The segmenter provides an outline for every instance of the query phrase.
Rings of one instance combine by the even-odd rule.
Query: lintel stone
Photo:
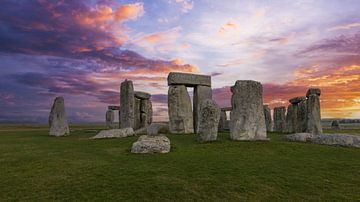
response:
[[[151,98],[151,94],[144,92],[139,91],[135,91],[134,94],[135,97],[139,99],[150,99]]]
[[[184,85],[187,87],[193,87],[199,85],[207,86],[211,87],[211,76],[206,75],[202,75],[185,73],[174,72],[170,72],[168,76],[168,85]]]

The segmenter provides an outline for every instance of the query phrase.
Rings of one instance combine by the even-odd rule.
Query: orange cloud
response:
[[[226,23],[220,27],[218,32],[220,35],[224,35],[225,34],[230,30],[237,29],[237,24],[233,22],[228,22]]]
[[[115,19],[118,21],[132,20],[136,19],[144,14],[144,12],[143,3],[136,3],[132,4],[128,4],[124,5],[118,7],[115,13]]]

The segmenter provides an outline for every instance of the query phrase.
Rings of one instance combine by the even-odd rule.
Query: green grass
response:
[[[156,201],[267,201],[353,201],[360,200],[360,149],[318,145],[285,141],[282,134],[269,133],[271,140],[262,142],[242,142],[230,141],[228,133],[220,133],[218,141],[206,144],[198,144],[194,135],[169,135],[173,147],[169,154],[138,155],[129,153],[130,146],[138,138],[134,137],[121,139],[89,140],[101,126],[95,126],[95,131],[90,127],[76,126],[70,137],[48,137],[46,127],[36,129],[21,127],[0,131],[0,201]]]

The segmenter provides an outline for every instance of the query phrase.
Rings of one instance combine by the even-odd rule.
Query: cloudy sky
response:
[[[72,122],[86,122],[103,121],[106,105],[119,105],[119,85],[125,79],[133,80],[136,90],[147,91],[153,94],[152,98],[155,111],[155,120],[165,120],[167,116],[167,74],[172,71],[189,72],[212,75],[214,97],[220,106],[229,106],[231,94],[229,88],[236,80],[249,79],[262,82],[264,90],[264,102],[272,107],[282,105],[288,105],[288,98],[305,95],[307,87],[318,87],[322,89],[321,102],[322,118],[360,118],[360,4],[358,0],[260,0],[252,1],[238,0],[228,1],[206,0],[155,0],[151,1],[71,0],[48,1],[44,0],[1,0],[0,9],[0,121],[31,121],[46,122],[53,99],[57,96],[64,96],[68,116]]]

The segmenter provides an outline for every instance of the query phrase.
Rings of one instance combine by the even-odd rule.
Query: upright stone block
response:
[[[120,120],[120,128],[134,128],[135,124],[134,110],[135,104],[134,94],[134,90],[132,81],[128,80],[125,80],[125,81],[121,83],[120,92]]]
[[[204,100],[209,99],[211,100],[212,98],[212,91],[211,87],[207,86],[201,86],[199,85],[194,88],[193,106],[193,110],[194,126],[195,133],[197,133],[198,127],[198,119],[200,111],[200,105]]]
[[[173,86],[169,86],[168,95],[168,106],[169,120],[169,124],[170,132],[173,133],[192,133],[194,132],[193,123],[193,116],[191,102],[190,97],[185,86],[183,85],[171,85]]]
[[[333,120],[331,124],[331,129],[336,130],[340,130],[341,129],[340,124],[338,120]]]
[[[288,133],[294,133],[296,132],[297,124],[297,114],[298,108],[297,104],[290,104],[288,107],[286,117],[285,132]]]
[[[151,100],[147,99],[143,100],[141,100],[140,108],[141,116],[141,127],[145,127],[151,124],[152,122],[152,114],[153,116],[152,104]]]
[[[191,74],[187,73],[171,72],[168,76],[168,85],[184,85],[190,87],[194,87],[198,85],[207,86],[211,87],[211,76],[203,75]]]
[[[274,131],[277,132],[285,132],[285,116],[286,108],[282,106],[283,107],[275,107],[274,110]]]
[[[106,127],[107,129],[111,129],[113,128],[114,116],[114,111],[110,109],[109,108],[106,112],[106,117],[105,115],[106,121]]]
[[[50,126],[49,135],[52,136],[66,136],[70,134],[70,132],[66,116],[65,108],[64,99],[63,97],[56,97],[52,106],[48,121],[49,121],[49,128]]]
[[[317,135],[318,134],[322,134],[321,118],[320,109],[320,103],[319,96],[316,94],[310,94],[307,100],[307,130],[306,132]]]
[[[266,130],[270,132],[271,130],[272,132],[272,124],[271,111],[268,105],[264,105],[263,107],[264,111],[265,122],[266,126]]]
[[[262,91],[262,87],[261,83],[255,81],[247,80],[238,80],[235,84],[231,89],[233,94],[231,99],[232,107],[230,122],[230,138],[236,140],[266,140],[266,129],[264,113],[263,108]]]
[[[307,124],[307,111],[306,100],[303,101],[299,103],[298,102],[297,117],[296,133],[301,133],[306,132]]]
[[[136,130],[140,128],[141,128],[142,125],[141,120],[141,113],[140,109],[141,105],[141,100],[135,97],[134,100],[134,125],[133,129]]]
[[[220,109],[218,105],[212,100],[210,99],[205,99],[207,100],[203,100],[201,104],[200,104],[198,120],[198,141],[203,142],[215,141],[217,138],[218,128],[220,117]]]
[[[307,90],[306,96],[308,99],[310,95],[315,95],[320,96],[321,94],[321,90],[318,88],[311,88]]]
[[[221,109],[220,116],[219,125],[218,130],[221,131],[225,130],[226,129],[227,119],[226,111],[222,110]]]

